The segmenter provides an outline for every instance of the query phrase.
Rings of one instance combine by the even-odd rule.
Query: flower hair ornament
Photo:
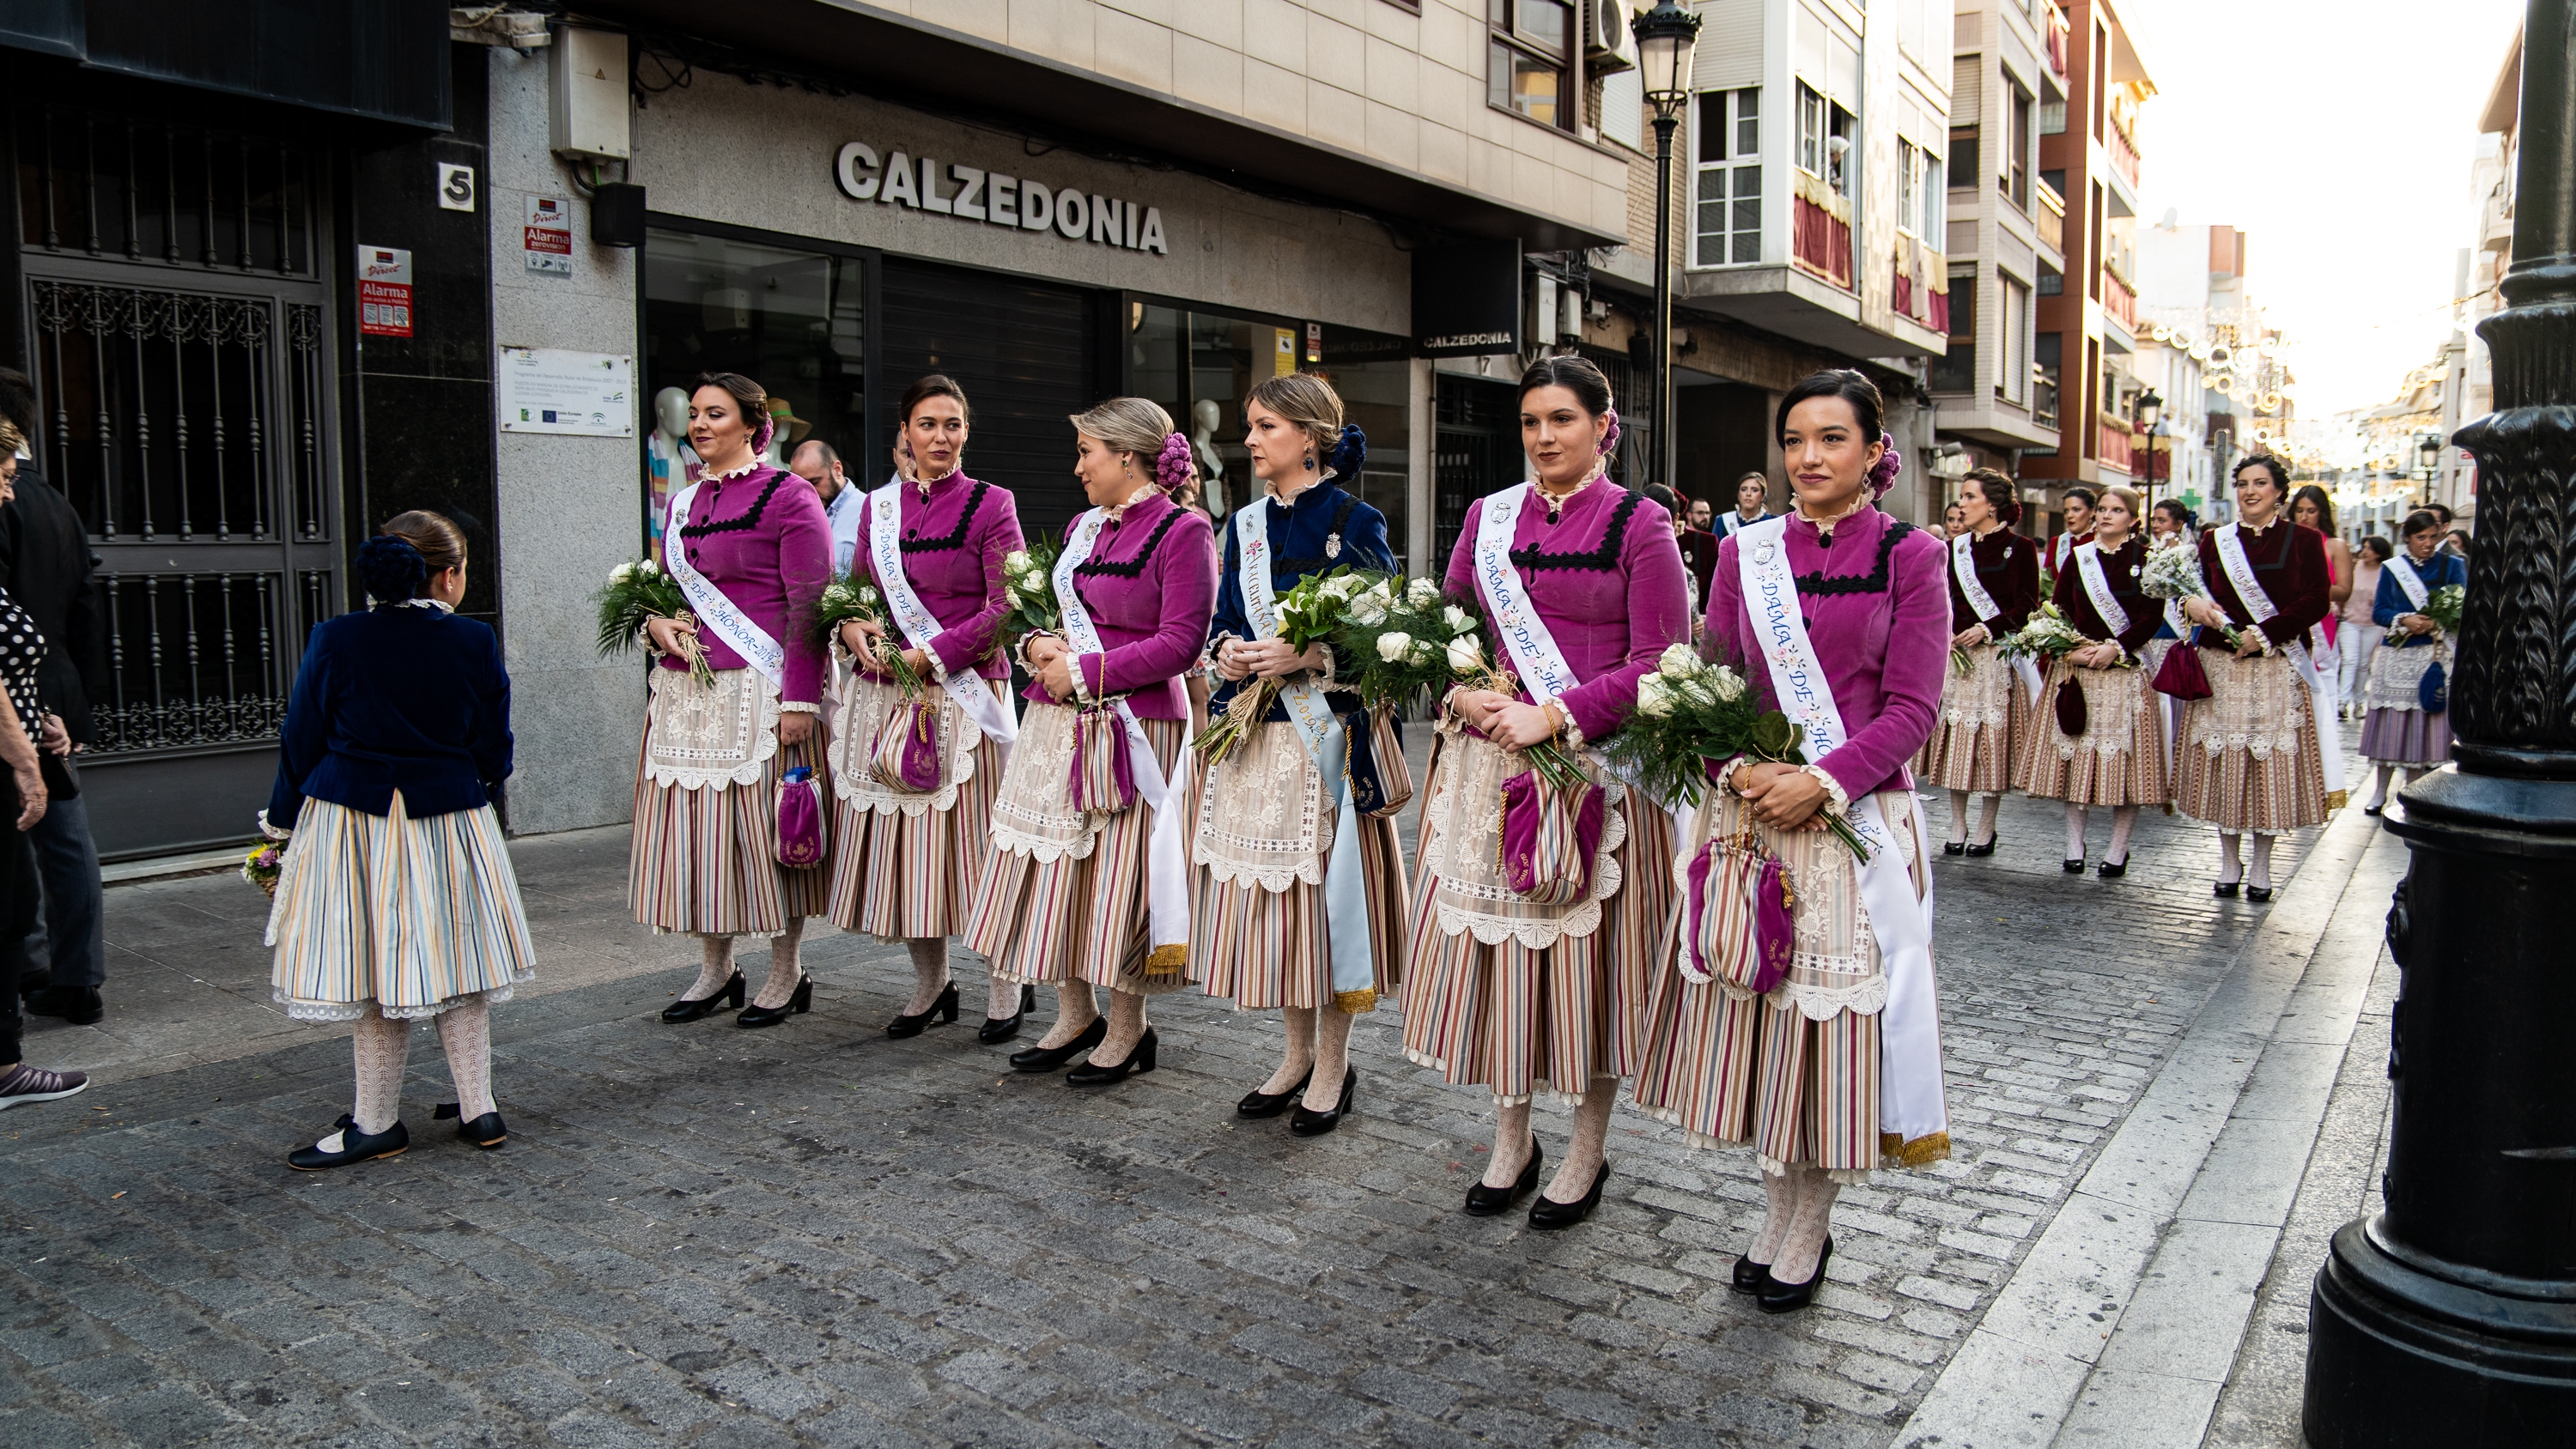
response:
[[[1606,428],[1599,444],[1599,452],[1606,457],[1614,451],[1621,431],[1619,414],[1614,404],[1605,411]]]
[[[425,559],[413,544],[399,536],[379,534],[366,539],[357,550],[356,566],[369,596],[380,603],[400,603],[416,597],[429,572]]]
[[[756,460],[765,454],[775,434],[776,428],[775,421],[769,417],[764,409],[763,420],[751,438],[751,450]]]
[[[1168,491],[1177,491],[1186,484],[1193,471],[1192,450],[1188,439],[1178,431],[1168,434],[1154,462],[1155,479]]]
[[[1891,433],[1882,432],[1880,440],[1883,451],[1881,458],[1871,471],[1868,482],[1873,502],[1884,496],[1893,486],[1902,469],[1902,455]]]
[[[1358,476],[1367,454],[1367,440],[1364,431],[1355,424],[1343,426],[1325,462],[1321,476],[1326,479],[1352,480]]]

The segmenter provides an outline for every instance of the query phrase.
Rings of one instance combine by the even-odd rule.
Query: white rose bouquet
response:
[[[903,640],[892,624],[882,592],[870,581],[853,573],[837,575],[826,587],[814,609],[813,632],[827,650],[845,622],[864,622],[880,629],[871,655],[877,670],[890,678],[908,699],[922,696],[927,681],[903,659]]]
[[[657,618],[693,625],[696,619],[678,582],[649,557],[619,564],[611,570],[605,585],[595,596],[599,616],[597,646],[601,656],[612,656],[637,646],[647,622]],[[692,681],[712,688],[713,674],[701,645],[688,659]]]
[[[1352,573],[1356,588],[1333,636],[1340,664],[1337,683],[1356,692],[1372,711],[1397,709],[1437,694],[1462,679],[1485,673],[1480,619],[1470,610],[1444,595],[1434,582],[1381,572]]]
[[[2140,590],[2151,598],[2162,600],[2210,599],[2211,595],[2200,567],[2197,548],[2187,542],[2176,542],[2152,549],[2140,573]],[[2220,630],[2232,649],[2241,645],[2241,634],[2231,625]]]
[[[2030,615],[2023,627],[1998,641],[1999,651],[2008,658],[2028,656],[2044,665],[2078,648],[2086,647],[2095,641],[2089,640],[2069,622],[2053,602],[2043,604]],[[2135,665],[2135,661],[2124,656],[2120,663],[2124,667]]]
[[[1274,603],[1280,639],[1299,653],[1321,642],[1329,646],[1358,597],[1369,597],[1368,609],[1383,614],[1385,600],[1369,582],[1347,567],[1305,577]],[[1209,766],[1218,763],[1263,720],[1280,691],[1280,680],[1264,678],[1244,681],[1221,714],[1191,744]]]
[[[1740,756],[1766,762],[1807,764],[1798,745],[1798,733],[1781,710],[1765,710],[1744,676],[1734,668],[1701,660],[1688,644],[1674,643],[1660,657],[1655,670],[1640,678],[1636,707],[1597,749],[1654,797],[1699,803],[1709,782],[1711,766]],[[1827,811],[1817,817],[1863,860],[1867,849],[1847,822]]]
[[[1005,598],[1010,609],[1001,626],[1001,636],[1014,641],[1036,632],[1060,633],[1063,613],[1055,591],[1053,574],[1062,549],[1061,539],[1038,538],[1023,549],[1009,552],[1003,559]]]

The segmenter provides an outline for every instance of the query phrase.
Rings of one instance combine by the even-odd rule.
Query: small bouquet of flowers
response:
[[[282,871],[282,859],[286,847],[283,841],[268,840],[263,842],[245,857],[241,870],[242,878],[261,889],[273,901]]]
[[[2460,585],[2445,585],[2429,591],[2426,605],[2418,611],[2434,622],[2441,634],[2454,634],[2458,630],[2465,599],[2465,588]],[[2390,644],[2402,644],[2412,636],[2400,626],[2391,624],[2385,640]]]
[[[1003,560],[1005,598],[1009,608],[1001,629],[1003,637],[1016,640],[1037,632],[1060,633],[1063,613],[1055,592],[1053,576],[1062,548],[1061,540],[1039,539],[1031,541],[1026,548],[1008,553]]]
[[[2076,649],[2086,647],[2095,642],[2086,638],[2068,621],[2053,603],[2043,603],[2029,618],[2023,627],[1999,640],[1999,650],[2007,657],[2029,657],[2045,664]],[[2134,661],[2124,656],[2120,662],[2122,667],[2133,665]]]
[[[611,570],[607,583],[595,596],[599,614],[597,648],[601,656],[612,656],[636,645],[648,621],[659,618],[693,625],[696,619],[678,582],[649,557],[620,564]],[[715,679],[702,644],[689,651],[689,675],[696,684],[712,687]]]
[[[1612,764],[1632,774],[1639,785],[1654,797],[1700,803],[1713,764],[1741,756],[1768,763],[1806,764],[1797,731],[1782,711],[1763,709],[1744,676],[1729,666],[1702,661],[1688,645],[1676,643],[1667,648],[1654,671],[1640,679],[1636,707],[1598,748]],[[1865,844],[1848,823],[1828,811],[1817,816],[1860,860],[1869,857]]]
[[[1364,585],[1348,604],[1335,635],[1340,682],[1355,691],[1373,711],[1395,709],[1446,689],[1464,675],[1483,672],[1482,622],[1474,611],[1445,596],[1435,583],[1390,573],[1360,573]]]
[[[814,633],[827,650],[846,622],[864,622],[880,629],[871,658],[878,671],[888,675],[906,697],[919,697],[926,685],[920,674],[904,661],[900,637],[893,628],[880,590],[871,582],[854,574],[837,575],[825,588],[815,607]]]
[[[1346,567],[1306,576],[1276,602],[1275,611],[1279,624],[1278,638],[1300,653],[1318,643],[1329,643],[1353,599],[1370,586],[1351,568]],[[1273,677],[1249,680],[1235,694],[1224,711],[1191,743],[1209,767],[1218,763],[1260,723],[1278,696],[1281,682]]]
[[[2140,574],[2140,587],[2148,597],[2161,600],[2211,598],[2199,564],[2197,549],[2189,544],[2178,542],[2151,550]],[[2241,645],[2241,634],[2230,624],[2219,630],[2232,648]]]

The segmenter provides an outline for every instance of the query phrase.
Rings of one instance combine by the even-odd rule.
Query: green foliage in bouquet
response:
[[[1997,647],[2006,658],[2029,657],[2044,665],[2076,649],[2086,647],[2096,642],[2088,639],[2068,621],[2053,603],[2043,603],[2030,617],[2021,629],[2006,636]],[[2124,655],[2118,667],[2133,667],[2136,661]]]
[[[1640,678],[1636,705],[1615,733],[1595,748],[1655,798],[1699,803],[1709,785],[1708,765],[1741,756],[1768,763],[1807,764],[1798,742],[1798,732],[1781,710],[1765,710],[1745,678],[1731,667],[1701,660],[1687,644],[1675,643],[1664,652],[1655,671]],[[1869,856],[1866,846],[1848,823],[1827,810],[1817,817],[1863,861]]]
[[[873,583],[855,573],[838,575],[826,586],[814,609],[813,633],[826,650],[847,622],[862,622],[880,629],[871,655],[878,670],[889,677],[907,697],[919,697],[926,687],[921,674],[904,660],[901,640],[893,626],[882,594]]]
[[[1299,652],[1333,639],[1353,601],[1369,584],[1348,566],[1304,577],[1274,604],[1280,639]],[[1192,743],[1207,765],[1217,764],[1256,729],[1278,697],[1282,681],[1272,678],[1246,680],[1219,716]]]
[[[1009,610],[1001,626],[1001,636],[1014,641],[1037,632],[1061,633],[1063,612],[1056,596],[1053,576],[1063,545],[1060,537],[1032,539],[1026,548],[1008,553],[1003,560],[1005,594]]]
[[[1356,692],[1371,709],[1406,707],[1432,698],[1461,679],[1489,672],[1483,644],[1483,620],[1471,603],[1449,597],[1433,582],[1375,570],[1358,573],[1362,586],[1343,613],[1333,639],[1337,654],[1337,683]]]
[[[2430,590],[2424,612],[2445,634],[2456,634],[2459,630],[2465,599],[2465,586],[2453,584]]]
[[[620,564],[612,570],[605,586],[594,596],[598,610],[597,648],[603,658],[637,647],[646,623],[657,618],[693,625],[696,619],[678,582],[649,557]],[[688,658],[690,678],[699,685],[712,687],[715,680],[702,643],[693,649]]]

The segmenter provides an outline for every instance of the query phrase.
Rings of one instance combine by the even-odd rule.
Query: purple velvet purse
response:
[[[1504,785],[1500,852],[1508,886],[1532,905],[1567,906],[1582,902],[1591,892],[1594,859],[1603,833],[1606,796],[1601,787],[1588,783],[1571,791],[1547,784],[1534,770],[1509,779]]]
[[[1782,861],[1744,840],[1712,839],[1691,862],[1683,927],[1684,947],[1678,966],[1685,978],[1700,985],[1716,980],[1757,993],[1766,993],[1786,977],[1794,947],[1793,897]]]
[[[1086,812],[1118,813],[1137,803],[1129,741],[1122,722],[1113,708],[1102,706],[1081,711],[1076,721],[1068,784],[1071,807]]]
[[[822,864],[825,856],[824,810],[820,784],[810,766],[798,765],[787,770],[778,788],[776,810],[777,838],[777,860],[783,867],[812,868]]]
[[[937,699],[909,699],[898,704],[881,724],[870,754],[869,769],[874,778],[890,788],[918,793],[937,791],[942,781],[938,726],[940,703]]]

